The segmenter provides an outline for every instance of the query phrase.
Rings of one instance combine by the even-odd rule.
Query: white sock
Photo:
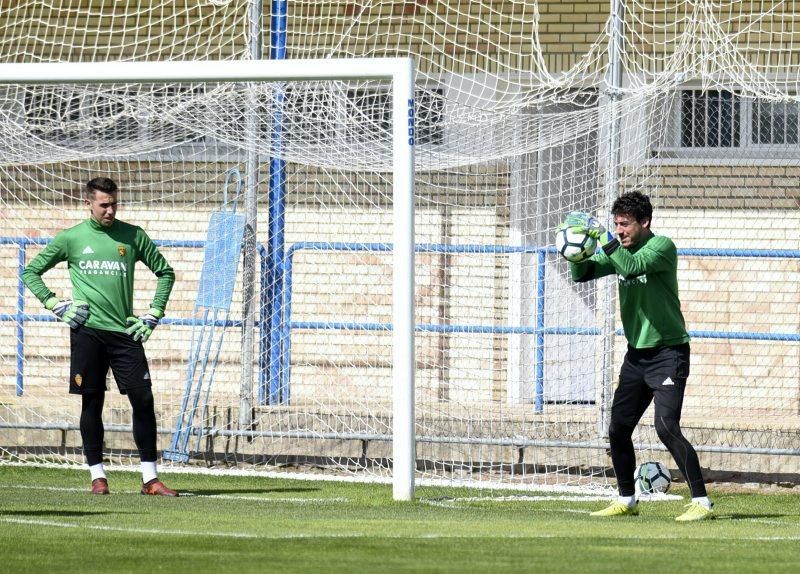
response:
[[[619,496],[618,498],[618,502],[625,505],[630,508],[636,505],[636,501],[635,496]]]
[[[707,496],[705,497],[700,497],[692,498],[692,502],[694,503],[698,503],[705,507],[707,509],[711,509],[713,506],[713,504]]]
[[[156,462],[147,462],[141,461],[142,480],[145,484],[150,481],[157,478]]]
[[[106,478],[106,473],[105,475],[103,464],[99,462],[99,464],[89,466],[89,469],[92,481],[98,478]]]

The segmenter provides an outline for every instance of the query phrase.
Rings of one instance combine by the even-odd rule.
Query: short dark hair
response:
[[[620,195],[615,201],[612,207],[612,215],[618,215],[622,214],[631,216],[635,218],[637,222],[641,223],[647,220],[652,220],[653,207],[648,196],[636,191],[632,191]]]
[[[107,177],[95,177],[87,182],[85,188],[87,197],[94,197],[96,191],[100,191],[112,195],[116,194],[118,187],[116,183],[111,179]]]

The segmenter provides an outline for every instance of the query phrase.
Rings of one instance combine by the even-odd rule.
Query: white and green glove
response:
[[[596,239],[601,247],[603,247],[610,243],[615,239],[614,235],[607,231],[600,221],[590,215],[588,219],[584,224],[575,226],[577,232],[581,232]]]
[[[126,321],[128,325],[126,333],[132,336],[134,341],[141,340],[143,344],[147,341],[163,316],[163,312],[152,307],[147,313],[138,317],[128,317]]]
[[[59,319],[68,324],[71,329],[75,329],[85,323],[89,316],[89,304],[83,301],[67,299],[62,299],[54,296],[49,298],[45,301],[45,308],[53,312]]]
[[[579,211],[573,211],[568,213],[563,223],[557,229],[570,228],[581,228],[588,227],[589,223],[593,218],[590,214]]]

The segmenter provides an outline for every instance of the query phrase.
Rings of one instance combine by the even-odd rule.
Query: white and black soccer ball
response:
[[[579,263],[589,258],[594,254],[596,247],[596,240],[590,236],[578,231],[574,228],[564,227],[557,230],[555,241],[556,248],[561,255],[570,262]]]
[[[634,476],[635,482],[635,489],[638,494],[647,494],[666,493],[671,485],[671,475],[668,469],[662,464],[658,462],[646,462],[639,465]]]

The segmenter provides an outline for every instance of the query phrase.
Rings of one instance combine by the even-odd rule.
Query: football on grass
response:
[[[646,462],[638,466],[635,475],[635,488],[637,493],[642,494],[666,493],[669,489],[671,484],[671,475],[668,469],[662,464],[658,462]]]
[[[596,247],[596,243],[595,239],[570,227],[566,227],[558,230],[556,234],[555,244],[558,251],[564,258],[571,262],[577,263],[581,262],[590,257],[594,254]]]

